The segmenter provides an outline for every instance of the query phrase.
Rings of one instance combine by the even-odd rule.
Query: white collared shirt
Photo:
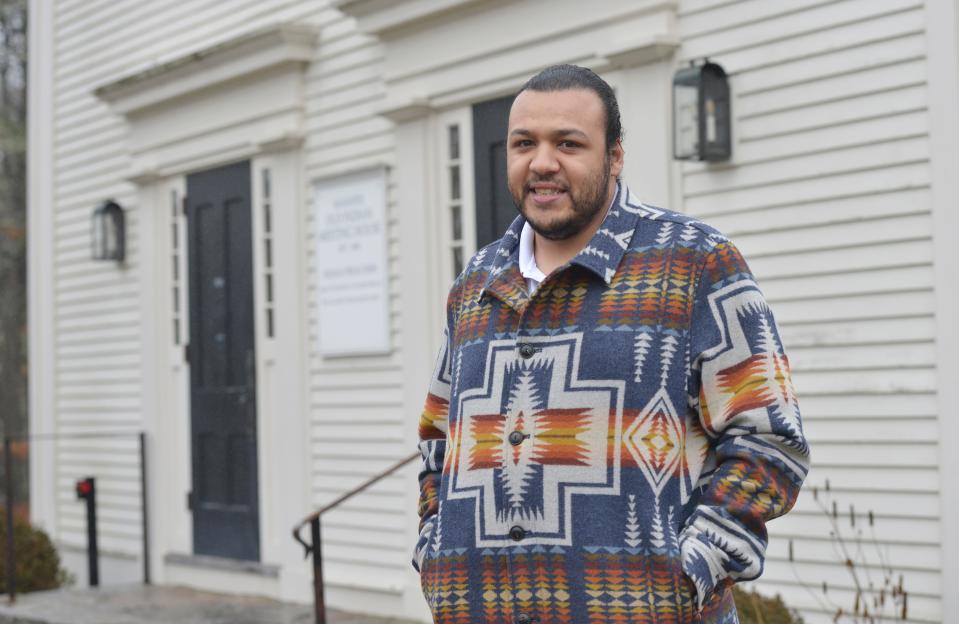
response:
[[[522,275],[527,281],[529,295],[532,296],[546,276],[538,267],[535,260],[534,249],[534,232],[529,223],[525,222],[521,231],[518,251],[519,269]]]
[[[518,251],[519,257],[519,269],[522,276],[527,280],[528,292],[531,297],[538,288],[546,276],[536,264],[534,250],[534,232],[528,221],[525,222],[521,231]],[[604,219],[607,217],[612,206],[612,201],[607,209]]]

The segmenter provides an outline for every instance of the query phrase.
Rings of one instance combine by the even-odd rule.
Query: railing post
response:
[[[402,460],[383,472],[375,476],[309,515],[293,528],[292,534],[294,539],[305,549],[306,557],[313,556],[315,624],[326,624],[325,603],[322,566],[320,516],[325,512],[337,506],[368,488],[375,483],[395,472],[402,467],[420,457],[418,452]],[[312,544],[307,544],[301,536],[300,532],[308,522],[310,523]]]
[[[95,478],[88,477],[76,483],[77,498],[86,501],[88,556],[88,567],[89,585],[96,588],[99,584],[96,508],[96,497]]]
[[[146,436],[145,432],[140,432],[138,437],[139,445],[141,488],[142,541],[143,571],[143,581],[145,585],[151,585],[150,568],[150,556],[148,502],[147,479],[146,446]]]
[[[16,597],[16,585],[14,540],[14,495],[12,449],[12,438],[6,435],[4,442],[5,485],[6,495],[7,551],[7,577],[9,600],[10,604],[14,604]]]
[[[325,603],[322,563],[320,524],[319,515],[311,520],[311,533],[312,547],[311,547],[313,559],[315,620],[315,624],[326,624]]]

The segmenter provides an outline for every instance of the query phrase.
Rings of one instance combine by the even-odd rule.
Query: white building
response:
[[[30,179],[29,183],[31,432],[67,436],[32,444],[32,515],[52,535],[83,583],[84,518],[72,484],[89,473],[98,477],[104,581],[138,579],[141,554],[140,487],[135,438],[70,438],[73,433],[147,431],[151,570],[157,582],[310,601],[310,570],[288,529],[303,516],[415,450],[416,428],[454,266],[492,236],[484,227],[502,228],[500,151],[505,98],[544,65],[566,61],[593,67],[618,90],[627,133],[625,178],[649,202],[700,216],[738,242],[772,303],[790,353],[814,462],[809,484],[829,482],[841,506],[874,511],[880,547],[906,579],[912,622],[939,622],[958,609],[959,553],[959,455],[949,445],[959,434],[959,324],[959,247],[951,234],[959,230],[959,14],[954,0],[457,0],[30,0]],[[332,606],[421,618],[427,613],[408,557],[416,534],[414,466],[323,517],[327,591]],[[792,514],[772,523],[767,569],[758,588],[803,609],[808,623],[831,620],[797,581],[786,555],[793,539],[799,576],[815,588],[826,579],[834,602],[851,607],[851,583],[831,544],[827,524],[807,489]],[[734,141],[732,161],[720,165],[678,164],[671,156],[671,79],[677,68],[707,56],[730,72]],[[386,252],[384,264],[349,265],[351,249],[330,252],[331,223],[316,219],[316,206],[348,186],[385,197],[385,215],[354,215]],[[125,207],[128,256],[123,264],[90,260],[91,212],[108,197]],[[370,314],[351,321],[333,287],[346,271],[365,271]],[[229,473],[207,468],[215,457],[228,457]]]

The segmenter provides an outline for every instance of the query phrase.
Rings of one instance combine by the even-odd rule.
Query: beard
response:
[[[534,176],[525,180],[521,188],[510,188],[509,190],[516,207],[536,233],[550,240],[564,240],[576,235],[592,222],[599,211],[607,208],[608,190],[610,175],[610,159],[607,154],[603,167],[585,180],[580,189],[574,189],[553,176]],[[525,203],[531,191],[530,185],[537,182],[546,182],[561,185],[569,197],[572,205],[571,213],[559,217],[533,218],[525,208]]]

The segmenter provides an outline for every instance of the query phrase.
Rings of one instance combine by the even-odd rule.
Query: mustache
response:
[[[535,183],[546,183],[555,185],[565,191],[569,189],[569,186],[567,182],[559,178],[552,176],[536,176],[532,177],[529,177],[525,182],[526,191],[530,190],[530,186]]]

